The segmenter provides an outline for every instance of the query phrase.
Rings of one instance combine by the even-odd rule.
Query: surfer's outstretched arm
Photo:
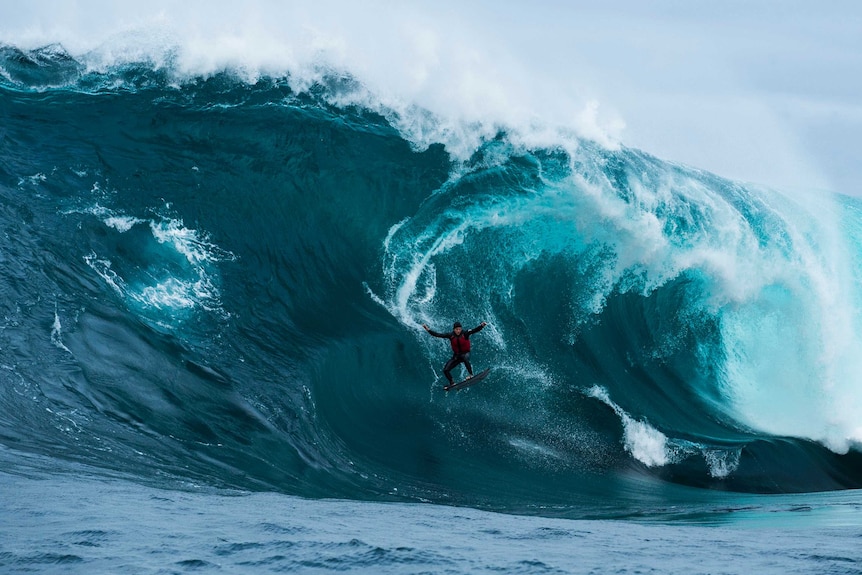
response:
[[[442,338],[447,338],[451,337],[451,334],[447,333],[441,333],[431,330],[425,323],[421,326],[431,335],[435,337]]]
[[[480,325],[466,332],[467,336],[472,335],[482,330],[487,324],[487,322],[482,322]]]

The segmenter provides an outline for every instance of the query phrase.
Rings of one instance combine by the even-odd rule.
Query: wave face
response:
[[[169,68],[132,64],[94,72],[55,46],[27,52],[8,46],[0,49],[0,188],[2,212],[0,442],[10,450],[88,464],[148,481],[184,481],[310,496],[433,501],[512,511],[593,513],[708,496],[712,491],[795,492],[862,487],[859,288],[862,275],[862,202],[848,197],[793,197],[736,183],[626,148],[610,149],[585,140],[531,148],[502,128],[462,159],[404,129],[435,122],[420,110],[397,112],[352,104],[343,97],[358,90],[352,78],[332,73],[299,88],[290,76],[243,80],[228,72],[178,80]],[[483,384],[447,396],[440,387],[447,342],[427,337],[420,324],[444,331],[455,321],[489,326],[474,338],[473,366],[494,369]]]

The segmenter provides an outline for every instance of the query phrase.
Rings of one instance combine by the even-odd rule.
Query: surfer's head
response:
[[[462,330],[462,326],[460,322],[455,322],[453,325],[453,330],[457,333],[458,333]]]

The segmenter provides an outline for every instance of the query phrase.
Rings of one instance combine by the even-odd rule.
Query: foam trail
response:
[[[623,425],[625,449],[636,459],[649,467],[663,466],[672,462],[672,455],[668,442],[668,437],[643,420],[636,420],[610,399],[608,391],[599,386],[594,386],[587,392],[589,396],[598,399],[613,409],[620,418]]]
[[[51,342],[57,347],[71,354],[71,350],[62,342],[62,327],[57,307],[55,303],[54,319],[51,331]]]
[[[715,478],[720,479],[726,478],[738,468],[741,455],[741,449],[725,450],[702,449],[702,453],[708,465],[710,475]]]

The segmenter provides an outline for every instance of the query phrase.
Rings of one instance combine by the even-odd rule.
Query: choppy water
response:
[[[0,496],[0,567],[8,573],[191,573],[195,572],[260,573],[296,572],[439,573],[858,573],[862,556],[858,544],[862,506],[858,496],[841,493],[800,496],[739,497],[727,508],[693,508],[671,520],[640,522],[633,520],[573,520],[548,517],[522,517],[463,508],[413,503],[388,503],[307,499],[279,494],[217,491],[188,484],[167,489],[146,487],[129,480],[95,475],[86,469],[75,467],[37,477],[29,469],[24,476],[3,474]],[[668,510],[670,518],[680,510]]]

